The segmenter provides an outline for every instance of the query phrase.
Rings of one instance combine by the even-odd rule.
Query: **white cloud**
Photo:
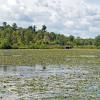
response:
[[[7,0],[7,4],[13,6],[17,4],[18,3],[17,0]]]
[[[76,36],[88,37],[92,37],[97,35],[99,34],[100,18],[100,9],[99,7],[100,5],[96,6],[96,4],[91,3],[90,0],[0,0],[0,22],[1,24],[4,20],[5,21],[12,23],[15,22],[19,24],[20,25],[25,26],[33,24],[39,25],[45,24],[48,26],[48,30],[51,31],[60,32],[66,35],[70,34],[69,33]],[[94,34],[95,32],[95,35]]]

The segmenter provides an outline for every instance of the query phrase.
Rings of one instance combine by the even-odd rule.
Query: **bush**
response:
[[[48,45],[49,49],[64,49],[64,47],[59,45],[49,45],[49,47]]]
[[[14,49],[18,49],[18,44],[13,44],[12,47]]]
[[[2,49],[11,49],[12,48],[11,45],[7,39],[3,39],[1,42],[0,47]]]
[[[92,45],[88,45],[86,46],[77,46],[74,48],[85,49],[96,49],[96,46]]]

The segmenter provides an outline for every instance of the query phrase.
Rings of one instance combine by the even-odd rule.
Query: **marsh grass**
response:
[[[80,49],[72,50],[52,49],[36,49],[32,50],[28,49],[14,49],[12,50],[0,50],[0,65],[26,65],[43,64],[67,64],[74,65],[72,64],[77,65],[88,64],[92,63],[90,64],[98,64],[99,66],[100,62],[100,50],[94,49],[90,50],[92,49],[83,49],[85,50]]]
[[[15,49],[13,50],[0,50],[0,66],[1,64],[0,71],[0,99],[2,99],[6,100],[5,97],[10,98],[10,97],[15,98],[19,100],[70,100],[99,100],[100,96],[100,68],[100,50],[92,49],[84,49],[86,50],[78,49],[67,50],[53,49],[49,50],[45,49],[36,49],[32,50],[28,49]]]

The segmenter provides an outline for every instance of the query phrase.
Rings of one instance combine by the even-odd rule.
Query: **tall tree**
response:
[[[75,37],[71,35],[70,34],[69,39],[72,43],[73,42]]]
[[[13,30],[16,31],[17,27],[17,25],[18,24],[14,23],[12,25]]]
[[[34,24],[33,28],[33,32],[36,32],[36,26]]]
[[[97,47],[100,46],[100,35],[96,37],[95,40],[95,44]]]
[[[7,22],[3,22],[3,27],[4,29],[7,25]]]
[[[46,32],[47,27],[44,25],[42,27],[42,32]]]
[[[31,26],[29,26],[28,29],[32,30],[34,28]]]

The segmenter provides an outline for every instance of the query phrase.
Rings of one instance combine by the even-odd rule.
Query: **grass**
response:
[[[74,49],[70,50],[54,49],[33,49],[35,50],[29,49],[12,49],[10,50],[0,50],[0,65],[26,65],[43,64],[73,64],[74,62],[74,65],[77,64],[79,65],[84,63],[85,64],[91,63],[94,64],[100,64],[100,50],[96,49]]]

